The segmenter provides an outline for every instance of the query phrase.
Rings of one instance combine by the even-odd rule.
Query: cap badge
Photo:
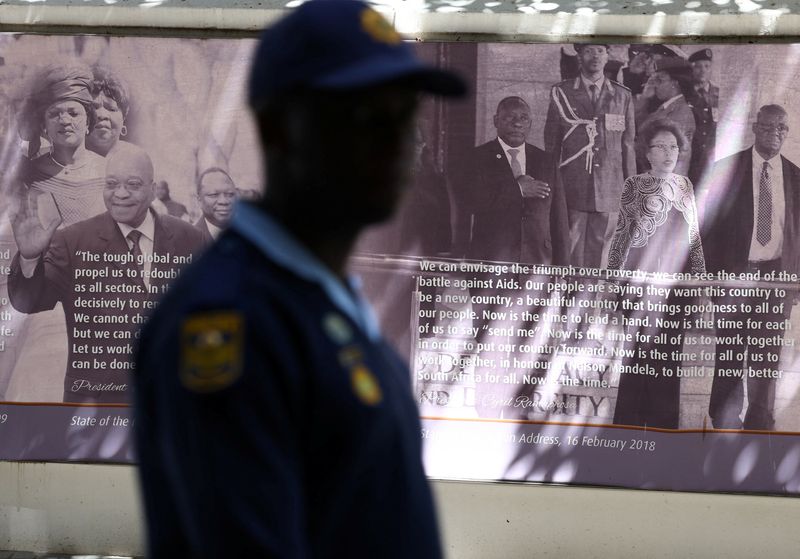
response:
[[[397,44],[401,42],[401,37],[389,22],[375,10],[368,8],[361,13],[361,24],[364,31],[377,42],[393,45]]]

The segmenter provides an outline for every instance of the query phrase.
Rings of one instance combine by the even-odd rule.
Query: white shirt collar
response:
[[[206,224],[210,234],[213,239],[217,239],[223,230],[223,229],[217,226],[204,217],[204,220]]]
[[[595,82],[593,82],[588,79],[582,74],[580,74],[580,80],[584,87],[588,93],[590,85],[597,85],[599,94],[601,92],[605,84],[606,79],[604,75],[599,79]]]
[[[780,162],[780,153],[767,160],[762,157],[756,149],[754,145],[752,149],[753,157],[753,166],[760,169],[765,161],[769,163],[772,169],[776,169],[776,167]]]
[[[127,239],[127,235],[133,230],[135,229],[141,232],[143,236],[150,240],[152,242],[154,242],[154,230],[155,222],[152,213],[148,210],[144,220],[139,226],[134,228],[127,224],[116,222],[123,236]]]
[[[524,152],[525,148],[525,143],[521,144],[520,146],[514,147],[507,145],[498,135],[497,139],[505,152],[508,153],[508,150],[513,149],[519,150],[519,152]]]

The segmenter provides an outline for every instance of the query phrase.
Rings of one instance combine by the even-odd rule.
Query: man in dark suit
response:
[[[202,232],[205,244],[212,242],[226,226],[232,215],[234,203],[238,198],[238,192],[233,181],[228,172],[219,167],[210,167],[202,172],[197,180],[197,194],[203,215],[194,225]]]
[[[453,186],[457,215],[454,253],[475,259],[544,264],[567,264],[569,233],[564,194],[554,177],[554,166],[550,155],[526,141],[531,125],[530,109],[525,101],[519,97],[506,97],[499,103],[493,119],[498,138],[475,148],[464,168],[465,172]]]
[[[561,182],[564,186],[569,218],[571,265],[587,267],[602,267],[606,263],[608,248],[615,229],[624,180],[636,172],[634,146],[635,127],[633,103],[630,90],[624,86],[605,77],[603,70],[608,60],[608,46],[595,44],[575,45],[580,67],[580,77],[560,82],[553,86],[544,132],[545,149],[558,161]]]
[[[569,257],[569,232],[566,203],[562,189],[554,177],[554,164],[550,155],[526,141],[531,125],[530,108],[521,97],[506,97],[499,102],[493,121],[498,135],[495,139],[474,149],[465,168],[466,174],[453,184],[459,223],[471,224],[466,253],[466,257],[474,259],[552,265],[567,265]],[[476,384],[476,410],[483,417],[507,417],[518,410],[504,409],[488,402],[507,400],[517,387],[482,380]],[[472,304],[477,317],[473,322],[479,343],[487,340],[489,326],[508,327],[516,325],[516,320],[503,321],[486,319],[483,312],[493,310],[493,304]],[[498,293],[495,289],[474,288],[469,291],[472,296],[489,296]],[[475,370],[483,377],[494,372],[492,367],[480,365]],[[480,357],[486,360],[501,358],[496,354],[485,350]],[[529,313],[539,314],[540,308],[528,308]],[[524,321],[520,326],[531,326]],[[459,236],[464,241],[463,231]]]
[[[64,402],[127,402],[129,386],[129,355],[139,326],[180,268],[202,244],[201,234],[189,224],[173,217],[160,215],[149,209],[154,197],[153,167],[149,157],[142,149],[118,151],[108,159],[106,185],[103,195],[107,212],[59,230],[60,220],[55,220],[43,226],[38,216],[35,198],[11,222],[19,251],[13,260],[8,287],[11,304],[20,312],[31,313],[52,309],[60,301],[63,305],[67,325],[69,353],[64,389]]]
[[[753,130],[755,138],[753,147],[721,160],[714,167],[703,216],[703,236],[709,270],[718,272],[759,274],[759,278],[783,271],[793,273],[800,272],[800,169],[779,153],[789,131],[787,112],[779,105],[767,105],[760,108]],[[712,389],[709,413],[715,428],[773,430],[774,423],[775,380],[781,376],[778,366],[783,335],[794,297],[792,292],[781,298],[771,289],[766,297],[722,297],[722,302],[736,307],[736,312],[716,313],[718,343],[716,350],[715,376]],[[753,308],[766,302],[770,312],[744,313],[741,308],[748,305]],[[747,382],[748,406],[743,422],[740,417],[743,407],[745,381]]]

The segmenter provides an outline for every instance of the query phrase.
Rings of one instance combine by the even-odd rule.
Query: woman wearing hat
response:
[[[642,173],[650,167],[646,157],[647,149],[640,137],[642,131],[658,120],[671,120],[676,124],[687,141],[679,156],[675,169],[676,174],[687,175],[691,159],[691,150],[692,140],[695,130],[695,121],[693,112],[683,94],[691,88],[691,67],[683,58],[673,57],[659,58],[655,63],[655,70],[646,83],[643,93],[637,100],[636,106],[637,140],[637,170]],[[647,114],[647,106],[651,99],[657,99],[660,103],[654,112]]]
[[[28,155],[33,159],[23,166],[21,180],[28,189],[26,194],[29,199],[36,198],[40,209],[43,203],[50,205],[51,218],[59,218],[64,226],[104,212],[103,194],[105,158],[86,148],[87,137],[95,123],[95,113],[90,89],[93,78],[91,71],[83,65],[60,66],[51,64],[36,75],[23,115],[21,134],[29,143]],[[41,149],[41,137],[46,139],[50,146],[44,150]]]
[[[28,141],[28,159],[21,163],[17,184],[24,203],[36,205],[44,227],[58,223],[63,227],[89,218],[106,211],[103,199],[105,183],[105,158],[87,149],[86,141],[95,121],[91,90],[92,74],[88,67],[81,65],[53,65],[41,69],[33,78],[21,115],[19,131],[22,139]],[[62,312],[57,309],[28,316],[18,328],[17,337],[26,341],[20,348],[16,361],[8,364],[10,383],[4,399],[23,401],[60,401],[63,396],[63,378],[42,376],[43,357],[47,359],[47,371],[63,371],[67,359],[65,343],[66,329]],[[29,382],[34,374],[40,382]],[[42,147],[42,137],[47,143]]]
[[[698,221],[693,187],[689,179],[674,172],[679,154],[688,142],[674,121],[661,119],[652,122],[641,132],[641,139],[646,148],[644,154],[649,169],[644,173],[632,176],[625,180],[616,230],[611,242],[608,269],[624,269],[660,273],[705,273],[705,260],[699,234]],[[628,319],[649,320],[649,326],[627,326],[638,329],[626,344],[635,354],[625,359],[621,370],[614,423],[676,429],[679,422],[680,380],[676,370],[682,365],[681,352],[686,314],[684,310],[690,299],[670,292],[666,297],[646,291],[641,296],[625,295],[641,304],[641,310],[630,311]],[[656,318],[665,321],[669,326],[658,327]],[[649,366],[659,375],[643,374]],[[671,376],[663,373],[664,367],[673,372]]]

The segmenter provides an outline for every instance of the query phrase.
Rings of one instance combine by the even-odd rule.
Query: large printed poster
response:
[[[426,99],[416,128],[413,180],[393,221],[368,231],[357,246],[351,269],[362,277],[386,336],[410,363],[412,391],[420,407],[427,473],[436,478],[556,482],[665,489],[796,493],[800,484],[796,308],[800,253],[800,139],[794,128],[800,107],[795,87],[800,50],[796,45],[576,45],[423,43],[416,47],[423,58],[463,73],[473,88],[467,99],[450,103]],[[0,208],[0,459],[132,462],[129,361],[141,323],[176,276],[224,228],[237,200],[257,197],[263,183],[258,146],[242,97],[252,40],[6,35],[0,37],[2,194]],[[147,215],[148,235],[129,235],[132,214]]]
[[[481,44],[444,46],[441,59],[474,77],[474,94],[467,102],[427,110],[419,121],[416,178],[403,208],[392,224],[374,229],[362,244],[356,267],[365,271],[384,329],[408,355],[423,423],[427,474],[440,478],[584,483],[647,488],[794,493],[800,480],[797,343],[800,182],[796,83],[797,45],[722,46]]]
[[[130,363],[140,327],[160,296],[226,224],[237,200],[256,197],[263,187],[260,152],[243,96],[253,41],[157,39],[120,37],[1,35],[0,46],[0,124],[2,192],[0,200],[0,459],[133,462]],[[136,221],[141,222],[138,232],[130,230]]]

